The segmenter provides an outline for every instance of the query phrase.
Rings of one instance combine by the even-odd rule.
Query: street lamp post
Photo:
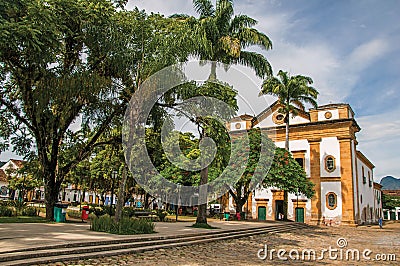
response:
[[[179,207],[180,191],[180,185],[181,184],[177,183],[178,195],[178,197],[176,201],[176,223],[178,220],[178,215]]]

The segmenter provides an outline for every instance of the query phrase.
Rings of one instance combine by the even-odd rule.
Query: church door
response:
[[[258,220],[264,220],[262,221],[266,220],[266,207],[262,206],[258,207]]]
[[[296,222],[304,223],[304,208],[295,208],[296,218]]]

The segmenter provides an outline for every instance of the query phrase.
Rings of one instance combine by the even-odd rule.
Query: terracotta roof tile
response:
[[[7,182],[7,176],[3,170],[1,168],[0,171],[0,181],[5,182]]]

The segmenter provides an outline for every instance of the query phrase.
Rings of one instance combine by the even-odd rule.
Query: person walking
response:
[[[381,216],[378,220],[378,223],[381,230],[383,227],[383,220]]]

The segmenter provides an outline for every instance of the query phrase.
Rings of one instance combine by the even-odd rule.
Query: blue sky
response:
[[[294,74],[300,74],[312,77],[316,88],[320,91],[319,104],[345,102],[351,105],[356,114],[356,119],[362,130],[356,135],[359,142],[358,148],[375,164],[375,181],[386,175],[400,176],[400,167],[398,151],[400,147],[400,71],[400,1],[396,0],[375,1],[371,0],[338,1],[302,0],[243,0],[234,2],[236,14],[246,14],[258,20],[256,28],[267,34],[273,42],[273,49],[269,51],[261,51],[271,63],[275,74],[280,68]],[[159,0],[129,0],[129,8],[135,7],[167,15],[178,13],[196,15],[192,7],[192,1],[186,0],[163,1]]]
[[[400,147],[400,71],[400,1],[396,0],[375,1],[371,0],[338,1],[302,0],[234,0],[236,14],[246,14],[258,20],[257,28],[267,34],[273,42],[273,49],[269,51],[261,51],[271,63],[275,74],[281,69],[288,71],[292,74],[300,74],[312,77],[316,88],[320,91],[319,104],[345,102],[351,105],[356,114],[356,119],[362,130],[356,135],[359,142],[358,148],[375,164],[375,181],[386,175],[400,176],[400,167],[398,151]],[[195,15],[191,0],[130,0],[128,6],[168,15],[179,13]],[[0,160],[6,160],[12,155],[8,152],[0,154]],[[259,111],[266,107],[260,106]]]

